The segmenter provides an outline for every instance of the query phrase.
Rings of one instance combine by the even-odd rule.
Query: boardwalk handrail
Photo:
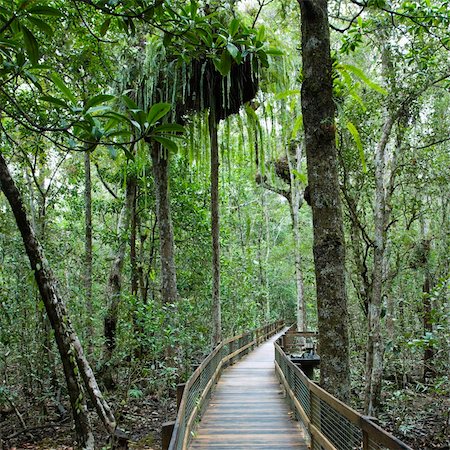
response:
[[[262,327],[228,339],[218,344],[214,350],[205,358],[201,364],[193,373],[185,385],[177,416],[169,446],[169,450],[185,450],[191,437],[196,422],[201,416],[206,405],[212,389],[220,375],[221,371],[228,363],[232,364],[235,360],[239,359],[249,351],[252,347],[257,345],[283,328],[284,321],[278,321]]]
[[[355,449],[370,450],[388,449],[393,450],[412,450],[411,448],[381,428],[367,417],[354,410],[344,403],[334,397],[308,378],[291,360],[282,347],[284,341],[282,335],[275,344],[275,364],[277,375],[285,388],[291,404],[310,434],[312,450],[351,450]]]

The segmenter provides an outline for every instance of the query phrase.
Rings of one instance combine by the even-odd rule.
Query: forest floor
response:
[[[391,401],[389,406],[385,413],[381,418],[381,423],[386,429],[416,450],[450,450],[450,398],[441,395],[425,393],[420,393],[406,389],[399,395],[397,400]]]
[[[35,408],[23,409],[23,405],[16,405],[17,412],[12,408],[5,411],[0,411],[0,450],[73,450],[73,428],[71,419],[59,420],[56,410],[53,406],[47,405],[47,416],[44,422],[42,418],[42,412]],[[120,428],[130,436],[130,449],[149,450],[159,450],[161,446],[161,428],[163,423],[174,419],[176,415],[176,403],[174,399],[167,399],[160,401],[154,397],[131,399],[125,404],[116,405],[116,413]],[[109,448],[102,425],[101,426],[94,413],[92,417],[96,441],[96,448],[103,449]],[[24,429],[18,414],[20,414],[27,428]]]

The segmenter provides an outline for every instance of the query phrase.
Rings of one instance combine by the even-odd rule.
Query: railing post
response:
[[[176,394],[176,398],[177,410],[179,409],[184,391],[186,384],[187,383],[181,383],[177,385]]]
[[[171,422],[166,422],[162,424],[162,450],[168,450],[170,445],[170,443],[174,429],[175,421],[169,421]]]
[[[369,450],[369,436],[367,432],[368,431],[363,430],[362,432],[363,438],[363,445],[362,449],[365,450]]]
[[[234,351],[234,345],[235,341],[231,341],[229,344],[230,348],[230,353],[231,355]],[[231,365],[235,364],[234,363],[234,358],[230,358],[229,363]]]

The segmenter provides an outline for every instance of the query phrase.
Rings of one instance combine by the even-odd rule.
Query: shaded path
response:
[[[254,449],[269,449],[276,450],[293,449],[308,450],[304,434],[297,422],[292,419],[285,399],[274,370],[274,348],[273,343],[282,333],[276,335],[261,345],[234,365],[225,369],[217,385],[210,402],[189,447],[191,449],[233,449],[237,450]]]

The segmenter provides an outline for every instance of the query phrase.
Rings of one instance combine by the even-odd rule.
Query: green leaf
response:
[[[306,174],[296,171],[298,170],[292,169],[292,172],[297,179],[302,183],[305,185],[309,184],[308,183],[307,177]]]
[[[277,94],[275,97],[276,100],[280,100],[285,99],[291,96],[296,95],[300,95],[300,90],[287,90]]]
[[[39,99],[39,100],[54,104],[55,105],[60,106],[65,108],[69,108],[69,105],[61,99],[50,96],[41,96]]]
[[[55,85],[66,98],[70,100],[73,105],[77,105],[77,100],[75,96],[72,92],[66,85],[63,80],[59,77],[59,75],[54,72],[50,76],[50,77]]]
[[[237,55],[241,53],[240,52],[238,48],[232,43],[230,43],[232,42],[228,43],[226,48],[227,48],[228,51],[233,58],[234,59],[236,59]]]
[[[234,36],[237,32],[239,28],[240,22],[237,18],[234,18],[230,23],[229,28],[229,32],[231,36]]]
[[[126,106],[131,110],[140,110],[140,109],[136,103],[128,96],[126,95],[122,95],[122,98]]]
[[[367,108],[363,100],[362,99],[355,91],[351,90],[349,93],[350,96],[358,103],[359,103],[361,107],[364,112],[368,109]]]
[[[111,23],[111,18],[107,18],[102,24],[100,28],[100,35],[103,37],[105,35],[109,28]]]
[[[352,122],[348,121],[346,127],[347,125],[347,128],[351,134],[356,145],[358,149],[359,154],[364,174],[365,173],[367,173],[367,167],[366,165],[364,152],[359,133],[357,129]]]
[[[258,29],[257,33],[256,38],[257,41],[262,42],[265,40],[265,33],[266,29],[265,29],[264,25],[261,25]]]
[[[222,76],[225,76],[230,72],[231,66],[232,61],[231,56],[227,51],[223,51],[220,60],[216,59],[214,59],[214,64],[216,68]]]
[[[128,138],[132,135],[131,131],[127,130],[119,130],[117,131],[107,132],[104,134],[105,136],[110,138],[113,137],[121,137]]]
[[[302,126],[303,124],[303,117],[301,113],[296,119],[293,126],[291,138],[294,139],[297,137],[298,132]]]
[[[157,121],[168,113],[171,109],[171,104],[167,103],[157,103],[152,106],[149,111],[146,119],[149,125],[150,126],[154,125]]]
[[[106,117],[111,118],[117,120],[118,122],[130,124],[131,123],[129,117],[128,117],[125,115],[114,111],[110,111],[106,113],[105,112],[104,117]]]
[[[54,31],[52,27],[47,24],[47,23],[40,19],[35,17],[28,17],[28,21],[37,27],[40,31],[44,32],[47,36],[52,37],[54,33]]]
[[[167,138],[160,136],[154,136],[153,134],[152,138],[159,143],[168,150],[173,153],[177,153],[178,152],[178,148],[177,144],[173,141]]]
[[[365,83],[368,86],[374,90],[384,95],[387,95],[387,91],[381,86],[368,78],[368,76],[359,68],[355,66],[348,64],[342,64],[337,67],[343,69],[352,73]]]
[[[37,15],[43,15],[60,17],[64,15],[57,9],[52,7],[46,6],[36,6],[27,10],[29,13]]]
[[[35,65],[38,63],[39,55],[39,47],[37,42],[34,36],[31,31],[27,28],[21,24],[21,29],[23,36],[24,40],[24,44],[27,55],[33,65]]]
[[[135,158],[132,152],[125,146],[121,146],[121,147],[125,154],[127,160],[133,160],[133,162]]]
[[[142,130],[141,124],[138,122],[134,120],[130,120],[131,124],[137,129],[138,129],[140,133]]]
[[[272,56],[283,56],[284,54],[284,52],[280,49],[273,47],[268,47],[265,51],[266,54]]]
[[[94,107],[103,103],[110,101],[116,97],[113,95],[99,94],[92,97],[86,102],[85,109],[86,111],[90,108]]]
[[[169,132],[178,133],[184,133],[186,129],[182,126],[178,124],[164,124],[158,126],[153,129],[153,133],[171,133]]]

